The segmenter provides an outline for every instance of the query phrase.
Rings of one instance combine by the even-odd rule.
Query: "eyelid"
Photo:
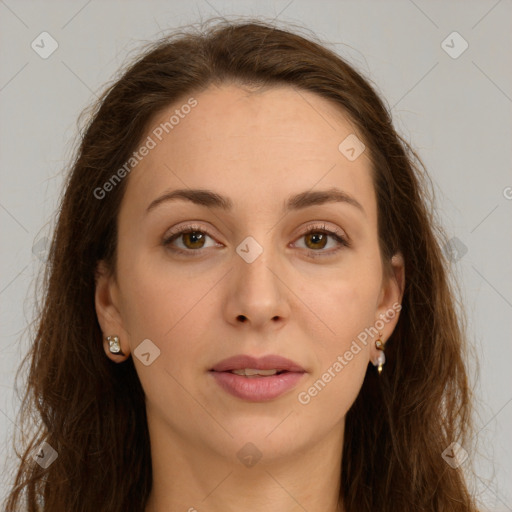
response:
[[[213,236],[210,233],[208,227],[206,230],[204,226],[198,224],[192,223],[191,224],[179,225],[175,227],[168,231],[164,237],[164,240],[168,240],[177,234],[182,234],[185,232],[194,231],[198,231],[203,232],[211,237]]]

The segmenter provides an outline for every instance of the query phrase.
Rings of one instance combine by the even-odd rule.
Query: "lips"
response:
[[[289,359],[276,355],[269,355],[258,358],[246,355],[237,355],[221,361],[214,366],[210,371],[221,372],[225,372],[235,370],[251,369],[260,370],[271,370],[275,369],[279,372],[288,371],[286,372],[304,373],[305,371],[299,364]]]
[[[307,372],[298,363],[276,355],[268,355],[260,358],[244,355],[239,355],[221,361],[214,366],[209,372],[220,387],[222,389],[233,396],[246,401],[255,402],[269,401],[277,398],[295,387]]]

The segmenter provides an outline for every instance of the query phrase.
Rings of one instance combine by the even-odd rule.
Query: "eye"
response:
[[[189,255],[194,252],[201,253],[201,249],[208,248],[205,244],[207,238],[213,239],[206,231],[199,226],[194,225],[184,227],[178,231],[170,233],[162,242],[164,246],[171,246],[172,250],[176,251],[176,252]],[[176,241],[181,242],[182,246],[172,245]],[[216,245],[214,244],[209,247]]]
[[[312,226],[305,232],[301,235],[299,239],[305,239],[306,246],[304,247],[309,253],[310,257],[329,256],[337,252],[343,247],[350,247],[350,244],[340,230],[331,230],[326,228],[325,224]],[[212,236],[200,226],[196,225],[189,225],[171,233],[164,239],[162,243],[165,247],[169,247],[172,251],[189,256],[198,256],[202,254],[202,249],[222,245],[215,242],[209,246],[206,245],[207,238],[213,240]],[[334,242],[334,250],[324,250],[329,244],[330,238]],[[176,242],[181,242],[181,247],[178,243]]]
[[[298,239],[304,239],[306,247],[312,257],[324,256],[328,256],[338,252],[343,247],[351,247],[348,241],[339,230],[331,230],[326,228],[325,224],[322,225],[312,226]],[[334,250],[324,250],[328,245],[330,239],[332,239],[334,244]]]

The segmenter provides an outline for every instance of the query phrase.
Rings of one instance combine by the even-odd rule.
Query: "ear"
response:
[[[398,321],[405,285],[405,269],[404,260],[402,254],[398,252],[391,259],[391,265],[392,269],[391,276],[384,276],[382,286],[375,322],[382,320],[377,325],[384,324],[383,328],[378,330],[382,333],[382,339],[384,343],[391,335]],[[378,350],[375,347],[374,356],[378,354]]]
[[[129,357],[130,349],[128,341],[128,333],[124,327],[122,317],[119,306],[119,289],[114,276],[104,261],[100,260],[97,265],[95,275],[95,307],[97,316],[103,335],[103,344],[106,355],[113,361],[117,363],[125,361]],[[117,353],[111,353],[110,346],[106,336],[118,336],[121,348],[121,352]]]

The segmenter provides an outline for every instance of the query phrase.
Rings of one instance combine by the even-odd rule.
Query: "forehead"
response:
[[[370,174],[370,161],[366,151],[354,161],[348,160],[340,151],[339,146],[342,141],[356,133],[355,127],[339,108],[316,94],[285,86],[254,90],[234,85],[209,86],[209,88],[172,105],[154,117],[143,139],[151,138],[155,145],[141,160],[130,174],[123,204],[131,204],[130,209],[143,210],[157,196],[173,188],[202,188],[216,191],[232,198],[237,208],[258,204],[259,208],[281,207],[283,199],[291,194],[313,189],[339,188],[355,197],[361,202],[370,217],[375,214],[373,187]],[[193,108],[183,108],[192,98],[197,102]]]

